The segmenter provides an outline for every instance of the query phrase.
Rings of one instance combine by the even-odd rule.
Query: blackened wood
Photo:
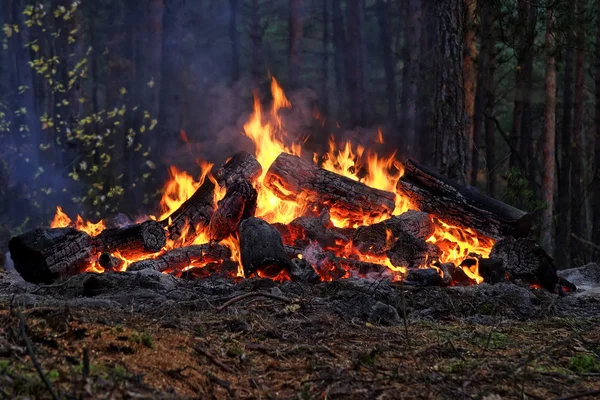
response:
[[[93,260],[97,251],[94,246],[94,241],[87,233],[71,228],[40,228],[12,238],[9,243],[9,248],[15,268],[26,281],[34,283],[50,283],[60,277],[77,274],[85,271]]]
[[[535,241],[528,239],[517,239],[508,237],[495,243],[490,254],[490,258],[499,258],[503,260],[505,268],[511,279],[520,279],[533,284],[538,283],[548,290],[553,292],[558,282],[557,270],[552,259]]]
[[[417,268],[422,267],[428,264],[428,257],[430,249],[430,244],[421,239],[408,234],[400,234],[395,243],[390,249],[385,252],[393,266],[408,268]]]
[[[98,261],[99,265],[106,270],[113,271],[120,271],[122,266],[123,266],[124,262],[123,260],[117,257],[113,256],[109,252],[105,252],[100,255]]]
[[[285,251],[280,233],[271,225],[261,219],[252,217],[241,222],[239,229],[241,262],[244,270],[245,277],[249,277],[260,271],[269,277],[273,277],[283,270],[290,271],[291,267],[290,262]]]
[[[403,234],[408,234],[424,240],[429,238],[434,232],[435,226],[429,214],[422,212],[412,210],[402,214],[372,225],[359,227],[356,231],[352,239],[353,245],[360,251],[364,253],[375,254],[383,254],[388,247],[391,247],[396,238]]]
[[[312,283],[316,283],[320,282],[320,277],[313,268],[307,261],[303,259],[293,258],[291,262],[292,267],[290,271],[290,276],[292,280],[299,282]]]
[[[227,187],[236,182],[245,180],[253,182],[262,174],[262,167],[255,157],[246,151],[241,151],[237,153],[222,166],[216,173],[216,177],[220,185]]]
[[[283,152],[273,163],[266,174],[264,183],[280,198],[297,202],[299,194],[305,196],[308,201],[319,202],[346,212],[350,220],[362,222],[365,217],[376,217],[384,215],[391,215],[395,206],[395,194],[370,187],[362,183],[320,168],[311,162]]]
[[[209,238],[218,242],[237,232],[239,224],[244,219],[254,216],[257,204],[257,192],[254,188],[251,183],[245,180],[238,180],[230,183],[224,198],[218,202],[217,208],[213,214],[209,226]]]
[[[463,266],[461,267],[456,268],[453,274],[453,284],[457,286],[469,286],[477,284],[476,280],[470,278],[464,270],[465,266]]]
[[[97,243],[97,247],[100,251],[114,253],[118,252],[120,255],[128,259],[137,258],[147,254],[155,253],[161,250],[166,244],[166,232],[162,225],[156,221],[149,220],[142,223],[116,228],[106,229],[94,238]]]
[[[481,258],[478,262],[478,269],[479,273],[483,278],[485,282],[493,284],[503,282],[506,280],[506,272],[503,260],[498,258]]]
[[[448,224],[471,228],[485,236],[498,240],[506,236],[526,237],[531,229],[532,221],[531,215],[499,201],[486,196],[471,188],[460,185],[432,170],[412,160],[407,160],[404,174],[397,184],[397,192],[406,197],[418,208],[439,218]]]
[[[160,223],[167,225],[167,229],[170,239],[182,244],[187,244],[192,243],[197,236],[204,231],[209,224],[214,210],[214,184],[207,178],[204,182],[191,197],[187,200],[172,214]],[[182,236],[185,232],[185,238]]]
[[[412,268],[408,270],[406,275],[404,279],[404,283],[411,286],[437,286],[441,284],[442,279],[437,270],[430,268],[424,268],[414,269]]]
[[[177,248],[166,252],[156,258],[144,260],[132,263],[128,266],[127,271],[138,271],[146,269],[152,269],[161,272],[177,273],[188,267],[193,266],[199,267],[212,262],[221,262],[231,257],[231,251],[228,247],[210,243],[212,244],[193,245]]]

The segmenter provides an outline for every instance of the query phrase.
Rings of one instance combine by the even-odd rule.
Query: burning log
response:
[[[428,213],[411,210],[398,216],[393,217],[384,221],[368,226],[362,226],[357,229],[352,239],[353,245],[360,251],[364,253],[381,254],[391,245],[390,241],[404,234],[408,234],[414,237],[424,240],[428,239],[434,232],[435,227]]]
[[[529,239],[517,239],[508,237],[495,243],[490,254],[490,258],[498,258],[503,260],[505,268],[511,279],[522,279],[527,282],[533,284],[539,283],[543,287],[549,291],[553,292],[556,286],[559,281],[556,268],[551,257],[534,241]]]
[[[214,209],[214,185],[208,178],[204,182],[191,197],[187,200],[172,214],[166,219],[160,222],[164,225],[168,225],[167,229],[170,239],[187,244],[191,243],[203,230],[203,228],[209,225]]]
[[[71,228],[40,228],[12,238],[9,243],[9,248],[15,268],[26,281],[39,284],[44,283],[48,284],[60,277],[84,272],[87,266],[93,259],[97,252],[94,246],[94,241],[87,233]]]
[[[395,206],[395,194],[372,188],[364,184],[323,169],[319,168],[311,162],[283,152],[273,163],[266,174],[264,182],[279,198],[296,201],[300,194],[307,195],[309,201],[336,207],[345,211],[349,218],[363,221],[365,216],[376,217],[383,215],[391,215]]]
[[[111,253],[117,252],[126,259],[137,258],[146,254],[151,254],[160,251],[166,244],[166,233],[162,225],[158,222],[150,220],[142,223],[116,228],[106,229],[94,238],[98,250]]]
[[[216,173],[216,177],[220,185],[227,187],[238,181],[247,181],[254,182],[262,173],[262,168],[259,162],[251,154],[246,151],[241,151],[237,153],[222,166]]]
[[[177,273],[188,267],[196,265],[197,266],[207,264],[213,262],[221,262],[231,257],[231,252],[228,247],[210,243],[212,244],[192,245],[174,249],[166,252],[158,257],[135,262],[128,266],[127,271],[138,271],[146,269],[152,269],[161,272],[166,272]]]
[[[407,160],[404,174],[397,184],[397,191],[407,198],[422,211],[433,214],[449,224],[464,227],[470,227],[482,235],[498,240],[506,236],[521,237],[527,237],[532,224],[532,218],[529,214],[482,194],[471,188],[462,186],[419,164],[412,160]]]
[[[241,262],[244,269],[245,276],[249,277],[259,271],[270,277],[277,276],[282,270],[290,271],[291,265],[284,248],[281,236],[275,228],[261,219],[252,217],[241,222],[239,229]]]
[[[209,235],[210,239],[218,242],[237,232],[240,222],[245,219],[254,216],[257,204],[257,192],[254,188],[251,183],[245,180],[239,180],[229,184],[225,197],[218,202],[218,206],[210,221],[209,228]]]

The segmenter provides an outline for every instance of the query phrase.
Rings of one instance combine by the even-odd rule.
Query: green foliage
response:
[[[578,354],[572,358],[569,368],[574,371],[580,373],[593,373],[600,372],[600,364],[594,356],[585,354]]]
[[[517,168],[511,168],[506,176],[507,180],[507,186],[504,195],[504,200],[515,207],[531,212],[540,211],[548,206],[537,198],[535,193],[531,188],[533,184],[527,177],[523,171]]]
[[[141,336],[141,343],[145,346],[151,349],[155,348],[154,347],[154,337],[147,333],[142,333]]]

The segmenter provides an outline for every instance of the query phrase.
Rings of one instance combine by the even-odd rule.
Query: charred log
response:
[[[441,275],[441,279],[440,286],[451,286],[454,280],[454,276],[456,268],[454,264],[450,262],[446,263],[441,263],[437,262],[435,265],[441,272],[440,277]]]
[[[421,269],[409,269],[404,279],[404,283],[411,286],[417,286],[421,287],[428,286],[437,286],[441,284],[442,279],[437,270],[430,268],[423,268]]]
[[[421,239],[408,234],[401,234],[398,238],[395,243],[386,253],[392,264],[397,267],[412,268],[416,268],[424,266],[433,261],[429,259],[429,253],[435,249],[435,245],[430,244]]]
[[[254,182],[262,173],[262,167],[255,157],[246,151],[241,151],[237,153],[222,166],[216,173],[216,177],[220,185],[223,186],[228,187],[239,181],[247,181]]]
[[[412,210],[397,216],[395,216],[379,223],[367,226],[362,226],[357,229],[352,239],[353,244],[360,252],[365,253],[381,255],[392,245],[396,238],[404,234],[408,234],[414,237],[425,240],[433,234],[435,228],[429,214]]]
[[[395,194],[372,188],[364,184],[323,169],[319,168],[311,162],[283,152],[272,164],[265,177],[265,185],[271,189],[279,198],[297,201],[300,194],[305,195],[307,201],[326,205],[338,209],[343,210],[344,214],[352,221],[364,221],[365,216],[374,217],[385,215],[391,215],[395,206]]]
[[[135,262],[128,266],[127,271],[138,271],[146,269],[152,269],[161,272],[167,272],[176,274],[191,266],[199,266],[215,262],[222,262],[231,257],[231,252],[228,247],[210,243],[212,244],[192,245],[178,248],[168,251],[156,258]]]
[[[336,228],[331,221],[328,209],[324,208],[318,216],[304,216],[297,218],[288,224],[272,224],[281,233],[284,244],[303,248],[309,245],[310,241],[314,241],[324,248],[331,248],[340,245],[344,245],[350,241],[348,237],[344,234],[344,230]]]
[[[546,289],[553,292],[556,286],[559,281],[556,268],[552,259],[535,241],[528,239],[517,239],[508,237],[495,243],[490,254],[490,258],[498,258],[502,260],[508,274],[511,279],[521,279],[532,284],[539,284]]]
[[[313,283],[317,283],[320,281],[320,277],[313,268],[307,261],[303,259],[293,258],[291,261],[291,266],[290,275],[291,279],[298,282]]]
[[[123,266],[124,262],[123,260],[117,257],[113,256],[109,252],[105,252],[100,255],[98,261],[99,265],[106,270],[111,271],[120,271],[121,267]]]
[[[478,262],[478,269],[479,273],[483,278],[485,282],[492,284],[503,282],[506,280],[506,271],[503,260],[498,258],[481,258]]]
[[[82,273],[97,253],[93,240],[87,233],[71,228],[43,228],[33,230],[21,235],[12,238],[9,243],[9,249],[15,268],[26,281],[34,283],[50,283],[60,277]]]
[[[214,209],[214,184],[207,178],[197,191],[187,200],[172,214],[166,219],[160,222],[167,227],[167,229],[170,239],[183,244],[189,244],[209,225]]]
[[[281,236],[275,228],[261,219],[252,217],[242,221],[239,228],[241,261],[244,271],[245,276],[249,277],[260,272],[269,277],[277,276],[282,271],[290,271],[291,265],[284,248]]]
[[[432,170],[412,160],[408,160],[405,166],[405,171],[397,186],[397,191],[408,198],[416,206],[421,210],[438,217],[448,224],[471,228],[483,235],[498,240],[506,236],[526,237],[531,229],[532,219],[529,214],[482,194],[471,188],[460,185]]]
[[[142,223],[116,228],[106,229],[94,238],[97,247],[100,251],[112,253],[117,253],[126,258],[138,258],[143,255],[155,253],[161,250],[166,244],[166,232],[162,225],[158,222],[150,220]]]
[[[218,206],[216,210],[213,214],[209,226],[209,235],[210,239],[218,242],[237,232],[240,222],[245,219],[254,216],[257,204],[257,192],[254,188],[251,183],[245,180],[238,180],[229,184],[225,197],[218,202]]]

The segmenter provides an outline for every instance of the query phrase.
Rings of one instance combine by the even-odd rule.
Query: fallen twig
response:
[[[20,309],[17,307],[17,314],[19,319],[20,325],[21,336],[25,342],[27,351],[38,374],[47,388],[51,395],[54,400],[58,400],[59,399],[51,383],[46,375],[43,370],[37,359],[33,349],[32,343],[27,335],[27,328],[25,318]]]
[[[251,292],[253,293],[242,294],[244,295],[237,296],[229,300],[220,306],[216,307],[216,311],[221,311],[225,309],[231,305],[236,303],[247,298],[253,297],[257,297],[261,296],[281,301],[287,303],[292,303],[292,300],[284,297],[263,292]]]
[[[193,347],[195,351],[203,355],[216,365],[218,366],[225,371],[230,373],[234,373],[234,370],[219,360],[213,355],[205,349],[199,345],[197,345]]]
[[[579,398],[595,396],[600,394],[600,390],[596,390],[592,391],[575,394],[570,396],[568,396],[554,399],[557,400],[568,400],[579,399]]]

